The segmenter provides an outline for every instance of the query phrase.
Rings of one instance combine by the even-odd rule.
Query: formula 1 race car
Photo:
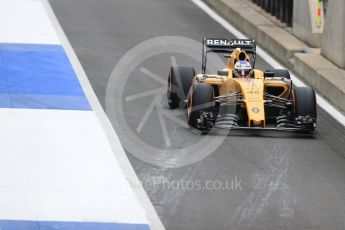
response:
[[[171,66],[169,74],[167,96],[170,109],[183,108],[187,109],[187,116],[188,124],[206,134],[212,127],[232,129],[257,129],[311,132],[315,131],[317,114],[315,91],[309,87],[298,87],[294,85],[287,70],[283,69],[277,69],[262,71],[255,69],[256,49],[256,44],[254,40],[240,39],[229,40],[225,39],[203,38],[202,69],[200,74],[195,74],[194,68],[189,66]],[[221,53],[228,59],[226,66],[216,74],[206,73],[207,52]]]

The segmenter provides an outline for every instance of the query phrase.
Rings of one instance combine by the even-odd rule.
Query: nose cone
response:
[[[265,124],[264,97],[263,99],[264,89],[264,84],[262,79],[244,79],[244,80],[240,82],[240,85],[242,90],[242,94],[245,104],[247,112],[248,118],[248,126],[264,126]]]
[[[264,126],[265,124],[265,114],[264,112],[263,99],[261,103],[257,103],[247,102],[246,104],[249,124],[247,125],[252,126]]]

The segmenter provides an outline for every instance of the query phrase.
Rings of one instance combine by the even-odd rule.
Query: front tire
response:
[[[168,86],[167,96],[169,107],[172,109],[180,108],[183,107],[185,98],[187,96],[192,83],[192,80],[195,75],[195,71],[193,67],[187,66],[172,66],[169,71]]]
[[[209,126],[208,121],[206,121],[207,123],[200,123],[200,116],[202,112],[209,113],[214,112],[215,108],[214,90],[212,86],[208,84],[200,83],[198,83],[193,85],[189,96],[187,112],[188,123],[189,125],[198,129],[205,132],[210,131],[208,130],[212,127]]]
[[[294,106],[294,112],[295,118],[302,117],[309,118],[313,118],[314,122],[309,124],[307,123],[305,128],[311,130],[312,132],[315,128],[313,123],[316,122],[317,117],[316,96],[314,90],[310,87],[296,87],[295,85],[294,90],[293,96]]]

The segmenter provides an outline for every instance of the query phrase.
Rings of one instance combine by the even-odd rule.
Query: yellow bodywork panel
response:
[[[234,79],[234,81],[238,84],[241,89],[244,104],[247,110],[248,120],[248,126],[252,126],[252,125],[265,127],[265,118],[263,94],[264,94],[264,83],[262,79],[248,78],[240,78],[238,79]]]

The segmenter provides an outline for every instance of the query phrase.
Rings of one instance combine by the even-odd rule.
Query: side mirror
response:
[[[267,78],[274,77],[274,72],[269,71],[265,71],[264,74],[264,78]]]
[[[218,69],[217,74],[223,76],[228,76],[229,72],[230,71],[224,70],[219,70]]]

